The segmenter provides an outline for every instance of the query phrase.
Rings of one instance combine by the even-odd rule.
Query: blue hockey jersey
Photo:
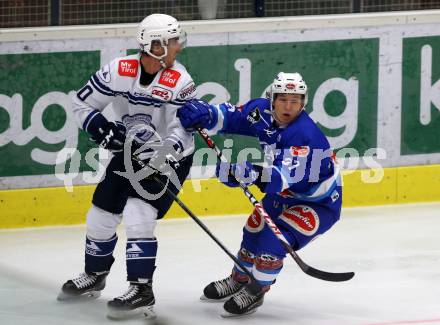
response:
[[[259,187],[265,193],[278,195],[284,198],[292,198],[304,201],[316,202],[331,198],[333,202],[338,199],[341,192],[335,189],[341,185],[340,176],[340,171],[326,137],[304,110],[299,115],[296,119],[285,127],[281,127],[276,124],[272,115],[269,99],[259,98],[250,101],[241,107],[237,107],[228,103],[211,106],[217,117],[217,124],[207,132],[211,134],[221,133],[237,134],[257,137],[264,153],[265,159],[259,180]]]

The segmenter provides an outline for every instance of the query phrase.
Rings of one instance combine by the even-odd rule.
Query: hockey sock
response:
[[[261,254],[255,259],[255,263],[253,267],[252,273],[260,285],[265,286],[272,285],[275,281],[277,276],[280,272],[283,266],[283,260],[273,255],[269,254]]]
[[[155,263],[157,251],[158,246],[156,238],[144,238],[140,239],[128,239],[127,243],[126,252],[127,276],[127,280],[131,282],[145,282],[152,279],[155,268]]]
[[[85,272],[89,274],[94,273],[109,272],[114,260],[113,255],[112,255],[118,238],[116,234],[108,240],[95,240],[86,235],[85,254]]]
[[[244,267],[251,272],[254,264],[255,259],[255,255],[253,253],[242,247],[239,251],[237,255],[238,260],[239,260]],[[233,272],[234,279],[238,281],[239,282],[247,282],[249,279],[248,275],[237,265],[234,265]]]

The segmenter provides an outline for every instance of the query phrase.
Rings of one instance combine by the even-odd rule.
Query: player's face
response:
[[[288,124],[296,118],[300,112],[303,106],[303,96],[299,94],[277,94],[275,99],[273,103],[274,113],[276,121],[281,124]]]

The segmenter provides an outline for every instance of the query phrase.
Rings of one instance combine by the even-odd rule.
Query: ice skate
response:
[[[269,286],[261,286],[253,284],[248,284],[244,286],[243,285],[242,289],[225,302],[224,307],[224,312],[220,315],[225,318],[232,317],[238,317],[251,314],[257,311],[258,307],[259,307],[263,304],[265,292],[269,291]]]
[[[127,292],[121,296],[115,298],[107,304],[108,308],[108,312],[107,316],[112,319],[119,319],[130,318],[135,316],[142,315],[149,319],[156,318],[153,308],[155,300],[152,288],[152,282],[147,283],[130,283],[130,285]]]
[[[62,301],[74,299],[96,299],[101,295],[101,291],[104,289],[108,272],[104,272],[99,274],[97,273],[92,274],[82,273],[76,278],[69,280],[63,284],[61,291],[57,297],[57,300]]]
[[[224,279],[218,281],[212,282],[204,288],[204,294],[200,298],[201,300],[206,301],[223,301],[239,291],[248,281],[248,277],[245,275],[241,275],[235,272],[234,271],[231,275]]]

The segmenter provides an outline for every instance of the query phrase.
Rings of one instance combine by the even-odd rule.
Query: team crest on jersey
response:
[[[171,100],[172,96],[173,93],[171,91],[161,87],[156,87],[153,87],[151,95],[153,97],[164,101],[168,101]]]
[[[138,69],[139,65],[139,61],[137,60],[120,60],[119,63],[118,69],[118,73],[120,76],[135,77],[137,76]]]
[[[97,75],[100,80],[106,83],[109,83],[111,80],[110,68],[108,64],[104,66],[98,71]]]
[[[307,236],[312,236],[317,232],[320,223],[318,215],[315,210],[308,206],[302,205],[297,205],[286,209],[281,213],[280,219],[282,220],[299,232]]]
[[[292,156],[301,157],[305,157],[309,155],[310,151],[310,150],[309,146],[293,146],[290,148]]]
[[[175,87],[181,75],[178,71],[170,69],[164,69],[159,79],[159,84],[161,84],[171,88]]]
[[[250,123],[254,124],[261,120],[261,115],[258,107],[257,107],[248,114],[247,119]]]
[[[258,210],[254,209],[253,213],[249,216],[247,220],[245,225],[245,229],[252,233],[256,233],[261,231],[264,227],[265,222],[257,211]]]
[[[123,123],[126,127],[127,131],[127,137],[133,137],[141,142],[145,142],[149,140],[156,131],[155,127],[152,123],[152,119],[151,115],[145,114],[136,114],[134,115],[125,115],[121,118]]]
[[[191,82],[186,86],[179,92],[178,97],[179,99],[184,100],[193,96],[191,96],[196,90],[196,88],[194,82]]]

